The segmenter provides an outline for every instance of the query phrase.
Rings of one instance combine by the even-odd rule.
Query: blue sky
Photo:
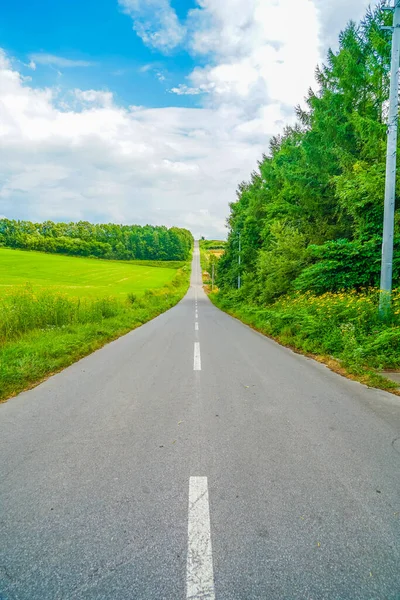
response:
[[[33,84],[37,87],[51,85],[61,86],[67,90],[73,87],[112,90],[120,103],[127,106],[132,104],[156,107],[169,106],[171,102],[171,95],[168,90],[179,84],[198,62],[185,50],[179,49],[166,55],[146,46],[132,30],[132,19],[112,0],[82,0],[54,1],[42,0],[38,3],[25,1],[4,3],[0,25],[1,46],[23,63],[29,63],[29,55],[43,53],[93,63],[90,68],[75,67],[65,68],[38,64]],[[172,5],[183,20],[196,3],[185,0],[179,0]],[[174,106],[195,106],[199,104],[197,97],[174,97]],[[141,71],[147,65],[152,66],[149,70]]]
[[[335,45],[339,31],[350,18],[360,19],[367,5],[366,0],[181,0],[42,0],[21,2],[3,2],[0,33],[0,216],[41,221],[46,219],[165,224],[188,227],[196,236],[225,237],[225,221],[238,184],[249,177],[262,153],[268,150],[268,140],[294,119],[293,107],[302,101],[310,85],[314,85],[315,66],[322,60],[328,45]]]

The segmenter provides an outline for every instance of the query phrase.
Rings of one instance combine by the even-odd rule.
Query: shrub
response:
[[[347,292],[343,290],[337,293],[327,292],[321,295],[316,295],[310,292],[303,294],[297,293],[278,299],[274,304],[261,306],[246,304],[238,293],[211,296],[219,306],[233,313],[265,333],[278,338],[284,343],[292,345],[301,350],[312,353],[328,355],[344,361],[347,365],[359,369],[363,366],[379,369],[400,367],[400,289],[393,291],[393,310],[391,319],[387,322],[382,322],[379,318],[377,309],[379,298],[379,289],[365,289],[358,293],[354,290]]]

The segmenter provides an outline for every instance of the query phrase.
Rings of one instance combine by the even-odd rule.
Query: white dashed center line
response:
[[[200,347],[200,343],[195,341],[194,346],[194,365],[193,369],[196,371],[201,371],[201,362]]]
[[[190,477],[189,484],[188,538],[187,573],[187,600],[215,600],[215,594],[213,570],[208,491],[207,477]]]

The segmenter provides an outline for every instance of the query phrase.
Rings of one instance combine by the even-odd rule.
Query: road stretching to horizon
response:
[[[179,305],[0,407],[1,488],[0,545],[0,600],[56,600],[61,599],[150,600],[391,599],[400,599],[400,398],[344,379],[322,365],[282,347],[215,308],[203,292],[198,247],[196,243],[190,289]]]

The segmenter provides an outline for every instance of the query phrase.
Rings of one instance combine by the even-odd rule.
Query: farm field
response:
[[[23,288],[28,284],[35,290],[45,289],[54,292],[61,292],[69,296],[77,297],[98,298],[107,296],[126,297],[128,293],[143,294],[146,290],[157,289],[171,282],[177,271],[184,263],[174,262],[167,262],[165,267],[160,262],[142,261],[132,261],[128,262],[75,257],[12,249],[0,248],[0,295],[8,291],[13,291],[19,287]]]
[[[118,261],[82,258],[0,248],[0,402],[37,383],[111,341],[139,326],[175,305],[183,296],[189,287],[190,267],[187,262],[169,262],[165,263],[146,261]]]

